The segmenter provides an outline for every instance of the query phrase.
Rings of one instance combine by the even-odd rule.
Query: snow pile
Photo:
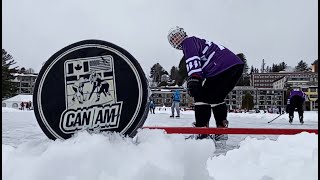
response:
[[[304,179],[313,180],[317,179],[318,175],[318,135],[317,135],[304,132],[293,136],[291,135],[282,135],[275,141],[267,139],[261,140],[254,138],[247,137],[244,141],[240,142],[240,148],[232,150],[227,152],[226,156],[218,156],[208,161],[208,164],[210,175],[214,176],[217,180],[233,180],[231,179],[244,180],[248,179],[257,180],[299,180]]]
[[[199,141],[191,140],[185,141],[182,135],[168,135],[158,130],[143,130],[138,133],[137,143],[129,138],[122,138],[116,135],[89,134],[85,132],[78,133],[75,137],[64,141],[36,141],[20,144],[17,149],[7,145],[2,145],[2,156],[3,178],[7,180],[15,180],[19,179],[30,180],[89,180],[103,180],[107,179],[124,180],[164,180],[192,180],[196,179],[207,180],[264,180],[269,179],[294,180],[306,179],[311,180],[317,178],[318,151],[317,142],[318,136],[314,134],[304,133],[292,136],[280,136],[277,141],[267,140],[259,140],[248,137],[240,143],[240,148],[228,151],[226,155],[217,156],[213,157],[214,145],[212,141],[208,140]]]
[[[70,139],[63,141],[58,140],[54,141],[48,140],[40,128],[34,115],[33,111],[21,111],[8,108],[2,108],[3,115],[2,120],[2,178],[6,180],[92,180],[161,180],[165,179],[172,180],[236,180],[297,180],[306,179],[310,180],[317,179],[318,173],[318,135],[306,133],[287,136],[270,136],[260,135],[248,137],[244,135],[229,135],[228,145],[240,148],[227,151],[225,155],[216,156],[214,144],[211,140],[199,141],[190,140],[185,141],[183,135],[168,135],[159,130],[141,130],[138,134],[137,144],[129,138],[122,138],[117,135],[90,134],[83,132]],[[294,120],[295,124],[289,125],[286,114],[270,124],[265,123],[273,118],[274,114],[268,114],[229,113],[228,115],[231,127],[283,128],[305,128],[318,129],[318,113],[305,111],[305,124],[301,124]],[[164,113],[149,114],[145,126],[190,126],[194,119],[194,111],[185,111],[181,113],[181,118],[169,118],[168,114]],[[214,118],[210,122],[211,126],[215,126]]]
[[[12,108],[6,107],[2,107],[2,111],[3,113],[6,112],[22,112],[24,111]],[[33,112],[33,111],[32,110],[32,112]]]
[[[110,180],[114,179],[119,180],[151,180],[161,180],[165,179],[170,180],[191,180],[198,179],[207,180],[212,179],[209,174],[206,168],[206,161],[214,149],[214,145],[211,140],[201,141],[185,141],[183,137],[179,135],[166,135],[162,131],[148,130],[144,130],[139,133],[138,144],[133,143],[130,138],[122,138],[117,135],[111,135],[105,136],[101,134],[97,134],[91,135],[84,132],[80,133],[75,137],[65,141],[53,141],[25,143],[16,148],[6,145],[2,145],[2,156],[3,178],[7,180],[16,180],[20,179],[29,180],[90,180]]]

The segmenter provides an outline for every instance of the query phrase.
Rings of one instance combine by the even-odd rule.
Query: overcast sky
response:
[[[169,72],[172,66],[178,66],[182,52],[171,47],[167,40],[167,34],[170,27],[179,26],[184,28],[188,35],[201,37],[223,45],[236,53],[245,53],[250,67],[252,65],[260,69],[262,60],[264,58],[267,66],[284,61],[291,66],[296,66],[300,60],[306,61],[309,65],[318,58],[318,0],[176,0],[2,0],[2,47],[14,57],[20,67],[32,68],[39,72],[43,63],[53,54],[64,47],[78,41],[88,39],[99,39],[111,42],[127,50],[138,60],[147,75],[152,65],[158,62]]]

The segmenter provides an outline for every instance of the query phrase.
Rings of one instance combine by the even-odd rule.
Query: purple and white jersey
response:
[[[306,94],[302,91],[298,89],[293,89],[290,93],[290,94],[288,99],[290,99],[294,96],[299,96],[304,98],[305,100],[307,98]]]
[[[293,89],[290,93],[289,97],[288,98],[287,103],[289,106],[291,98],[295,96],[298,96],[303,98],[305,102],[306,98],[307,100],[307,95],[302,91],[298,89]]]
[[[240,64],[244,64],[242,60],[232,52],[228,49],[222,46],[209,41],[192,36],[193,37],[188,37],[181,43],[184,55],[186,61],[188,76],[195,74],[199,75],[202,79],[214,76],[226,70],[235,65]]]

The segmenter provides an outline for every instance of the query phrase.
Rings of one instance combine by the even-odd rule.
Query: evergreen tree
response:
[[[170,71],[170,78],[175,81],[175,84],[179,81],[180,77],[178,68],[174,66],[173,65]]]
[[[267,73],[271,71],[271,69],[268,65],[267,67],[266,65],[265,72],[267,72]]]
[[[250,83],[250,77],[248,76],[248,72],[249,68],[247,64],[247,61],[245,55],[243,53],[240,53],[236,55],[244,62],[244,69],[241,77],[237,83],[236,86],[248,86]]]
[[[165,74],[168,75],[170,74],[165,70],[163,68],[161,71],[161,76]]]
[[[159,83],[158,87],[165,86],[169,85],[168,84],[167,82],[163,81]]]
[[[295,68],[296,73],[297,72],[301,72],[308,71],[310,68],[309,69],[307,63],[302,60],[301,60]]]
[[[282,71],[286,69],[287,68],[287,64],[285,62],[281,62],[279,66],[279,71]]]
[[[279,72],[285,70],[287,68],[287,64],[284,62],[280,62],[282,63],[276,64],[273,63],[271,67],[267,66],[266,68],[266,72]]]
[[[10,97],[14,95],[17,89],[17,88],[13,82],[12,81],[14,78],[15,77],[11,74],[18,72],[17,67],[12,67],[12,65],[16,64],[16,63],[12,56],[3,49],[2,50],[2,98]]]
[[[265,66],[266,64],[263,58],[261,68],[260,72],[263,73],[265,73]]]
[[[240,53],[236,55],[244,62],[244,68],[243,73],[246,74],[248,73],[249,68],[247,62],[247,60],[244,54],[243,53]]]
[[[18,73],[26,74],[24,73],[26,73],[26,69],[27,68],[23,67],[19,70],[18,69]]]
[[[250,71],[250,74],[253,74],[254,72],[254,68],[252,64]]]
[[[158,63],[157,63],[153,65],[150,70],[150,79],[151,77],[153,79],[153,83],[154,82],[160,83],[161,79],[161,76],[164,74],[168,74],[168,72],[164,70],[164,68]]]
[[[179,63],[178,70],[179,78],[177,82],[178,85],[181,86],[185,80],[186,80],[188,76],[186,67],[186,63],[184,57],[182,57]]]

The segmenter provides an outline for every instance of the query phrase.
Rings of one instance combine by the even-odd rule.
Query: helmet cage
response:
[[[187,37],[186,33],[183,28],[178,27],[174,27],[176,28],[173,28],[169,31],[168,36],[168,40],[172,47],[176,48],[177,49],[181,50],[182,48],[181,44],[183,40]]]

